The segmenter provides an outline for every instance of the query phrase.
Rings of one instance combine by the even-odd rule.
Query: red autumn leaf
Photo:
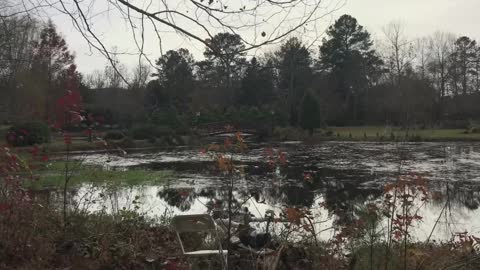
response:
[[[242,135],[240,132],[237,132],[235,136],[236,136],[236,138],[237,142],[242,143],[244,142]]]
[[[4,203],[0,203],[0,212],[2,212],[8,210],[10,207],[8,204]]]
[[[57,99],[54,118],[55,122],[54,124],[55,128],[61,128],[65,125],[73,124],[77,124],[84,120],[84,118],[81,114],[82,110],[82,101],[80,93],[75,89],[79,88],[76,86],[74,87],[67,87],[67,90],[64,95]],[[72,78],[72,80],[76,80],[76,78]],[[75,90],[69,90],[73,88]]]
[[[61,123],[59,122],[55,122],[52,126],[53,128],[58,130],[59,129],[61,128]]]
[[[39,147],[35,145],[30,151],[30,152],[34,157],[37,156],[37,155],[39,151]]]
[[[268,163],[267,163],[269,168],[272,169],[276,166],[275,165],[274,161],[270,160],[269,159]]]
[[[72,138],[69,134],[65,133],[64,136],[64,142],[66,145],[70,145],[72,142]]]
[[[265,147],[263,150],[264,154],[267,156],[273,156],[273,148],[271,147]]]
[[[286,163],[287,161],[285,152],[280,152],[279,154],[279,158],[278,158],[281,165],[287,164]]]
[[[87,136],[91,136],[93,132],[91,129],[87,129],[82,132],[82,133]]]
[[[175,270],[182,269],[182,267],[176,262],[171,260],[167,260],[167,262],[163,264],[165,264],[165,269],[168,270]]]
[[[97,122],[101,123],[105,121],[105,120],[104,116],[98,116],[95,118]]]
[[[191,192],[187,191],[183,190],[184,191],[179,191],[178,194],[182,197],[188,197],[190,193]]]
[[[15,141],[16,137],[16,136],[14,132],[12,132],[8,134],[8,141],[11,142]]]
[[[232,144],[232,142],[230,138],[225,138],[224,142],[224,146],[225,148],[229,148]]]
[[[57,105],[59,106],[63,106],[62,107],[66,104],[65,98],[59,98],[57,101]]]
[[[303,177],[305,181],[311,182],[313,179],[311,174],[309,173],[304,173]]]
[[[402,233],[399,231],[395,231],[394,234],[394,238],[397,239],[401,239],[402,237]]]
[[[299,209],[295,208],[287,208],[283,211],[286,215],[287,220],[292,223],[299,225],[301,222],[301,220],[304,216],[302,212]]]
[[[79,113],[81,112],[71,111],[70,110],[70,115],[71,115],[70,119],[71,123],[76,124],[80,123],[86,119]]]

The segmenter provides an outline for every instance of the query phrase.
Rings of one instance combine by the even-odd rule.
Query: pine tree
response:
[[[307,92],[304,97],[302,102],[300,123],[302,128],[308,130],[310,135],[313,135],[314,129],[321,127],[321,123],[320,112],[319,104],[316,98],[311,92]]]

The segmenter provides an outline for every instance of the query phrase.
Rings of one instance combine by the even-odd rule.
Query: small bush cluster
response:
[[[273,132],[273,137],[281,139],[279,140],[289,141],[293,141],[302,140],[309,136],[307,135],[309,134],[302,129],[290,127],[276,127]]]
[[[120,140],[124,138],[125,136],[126,135],[122,132],[118,131],[109,131],[104,135],[104,139],[107,140]]]
[[[6,135],[6,139],[7,143],[13,146],[24,146],[38,144],[46,143],[50,141],[50,129],[45,123],[39,122],[33,121],[35,122],[27,122],[15,125],[11,127],[8,131]]]
[[[153,138],[166,137],[174,135],[174,131],[170,128],[165,126],[159,126],[152,124],[142,124],[134,126],[133,126],[131,130],[130,131],[130,135],[133,139],[142,140],[148,140]]]
[[[284,126],[288,124],[288,116],[283,111],[247,106],[241,107],[217,108],[212,108],[208,110],[203,110],[199,113],[188,115],[181,118],[188,124],[195,125],[199,125],[220,122],[230,122],[238,124],[246,124],[259,126],[263,124],[270,126],[272,122],[277,126]]]
[[[480,132],[480,127],[472,127],[468,128],[465,132],[465,134],[479,134]]]
[[[0,214],[0,238],[3,242],[0,246],[0,269],[66,269],[72,266],[76,269],[165,269],[161,267],[175,267],[183,263],[180,261],[172,261],[168,259],[180,253],[174,233],[166,226],[154,225],[147,219],[133,212],[123,210],[117,215],[87,214],[80,213],[70,215],[67,231],[64,232],[60,215],[50,207],[39,207],[39,203],[35,202],[27,207],[10,209],[15,216],[16,226],[10,226],[12,220]]]

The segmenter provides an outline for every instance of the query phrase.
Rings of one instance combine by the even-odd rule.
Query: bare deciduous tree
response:
[[[28,98],[28,94],[24,90],[25,87],[19,87],[26,71],[30,69],[34,53],[34,41],[39,34],[39,30],[36,21],[26,16],[22,16],[4,17],[0,16],[0,106],[5,111],[18,116],[20,112],[26,112],[25,106],[17,106]]]
[[[415,58],[416,66],[420,76],[420,79],[424,80],[427,79],[427,71],[428,63],[431,61],[432,53],[429,48],[429,42],[428,38],[424,37],[420,38],[417,38],[414,43],[415,51]]]
[[[399,21],[393,21],[383,28],[383,31],[386,38],[387,44],[387,50],[386,63],[390,69],[390,73],[392,76],[392,82],[397,85],[404,74],[407,67],[411,66],[413,59],[413,43],[407,37],[405,33],[405,28],[403,24]]]
[[[455,41],[455,35],[450,33],[440,32],[435,32],[430,39],[430,49],[432,57],[429,65],[429,69],[433,76],[434,84],[438,90],[438,95],[441,99],[447,95],[448,69],[448,65],[450,56],[452,54]]]
[[[105,87],[114,88],[118,88],[125,87],[129,85],[127,74],[128,70],[124,64],[120,63],[117,57],[118,53],[117,52],[117,47],[113,47],[111,51],[109,58],[111,65],[105,65],[104,71]]]
[[[84,82],[87,87],[91,89],[97,89],[104,88],[106,80],[104,76],[104,72],[100,70],[94,70],[94,71],[90,73],[85,76]]]
[[[162,38],[165,31],[172,31],[188,40],[197,42],[214,50],[206,40],[213,38],[215,34],[222,32],[240,35],[245,46],[244,51],[249,51],[265,45],[281,42],[285,37],[294,32],[301,32],[306,40],[310,34],[315,41],[322,34],[319,29],[318,23],[345,4],[346,0],[334,0],[330,1],[316,0],[286,0],[282,1],[262,0],[231,1],[221,0],[180,0],[172,1],[164,0],[160,1],[142,0],[110,0],[102,1],[88,0],[84,1],[74,0],[38,0],[34,1],[22,1],[22,5],[17,5],[16,12],[47,12],[52,9],[61,12],[70,17],[74,26],[85,39],[91,48],[96,50],[106,57],[113,68],[126,83],[126,79],[119,71],[111,51],[107,49],[104,39],[109,37],[98,32],[98,17],[107,14],[112,18],[121,19],[129,25],[131,37],[138,50],[136,54],[154,66],[145,50],[146,41],[151,42],[152,38],[157,39],[160,54],[163,55],[163,42]]]
[[[150,65],[149,65],[144,62],[139,62],[137,66],[133,69],[132,76],[133,76],[130,85],[132,89],[145,89],[148,81],[148,79],[151,73],[151,69]]]

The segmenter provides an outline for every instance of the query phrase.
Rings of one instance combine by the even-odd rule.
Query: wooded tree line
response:
[[[196,111],[216,106],[222,108],[251,106],[284,115],[287,123],[294,126],[300,125],[305,126],[367,124],[419,125],[424,126],[438,124],[450,125],[457,120],[479,119],[480,115],[480,86],[479,82],[480,62],[480,50],[475,40],[465,36],[457,37],[453,34],[438,32],[429,37],[413,39],[408,37],[400,23],[391,23],[384,28],[384,38],[375,43],[368,32],[352,16],[344,15],[328,28],[326,35],[319,47],[309,46],[296,37],[290,38],[277,49],[257,57],[248,58],[242,52],[243,45],[240,36],[224,33],[219,34],[207,42],[223,54],[217,55],[207,47],[204,53],[205,60],[195,62],[192,55],[185,49],[169,51],[157,60],[157,71],[146,87],[147,107],[152,111],[172,106],[179,112]]]
[[[74,53],[70,51],[65,40],[57,30],[52,21],[43,23],[29,15],[20,15],[16,16],[0,16],[0,121],[23,121],[35,119],[51,122],[55,122],[55,110],[60,106],[58,103],[61,97],[65,95],[68,90],[81,95],[84,102],[89,103],[93,92],[88,89],[99,88],[118,88],[143,89],[150,76],[150,67],[143,63],[134,68],[127,84],[122,78],[111,66],[107,65],[102,71],[84,75],[77,71]],[[116,68],[124,74],[128,71],[124,65],[118,63]],[[113,60],[119,62],[117,58],[112,54]],[[139,106],[144,100],[140,98]]]
[[[54,106],[59,97],[64,94],[66,90],[79,91],[81,75],[77,72],[77,68],[74,62],[74,56],[68,49],[66,42],[57,32],[52,22],[42,24],[26,16],[17,17],[2,17],[0,29],[0,95],[2,102],[12,119],[34,117],[46,119],[53,114]]]
[[[144,107],[147,115],[165,111],[172,111],[180,115],[214,111],[220,114],[233,108],[246,107],[273,114],[280,124],[313,128],[321,125],[382,124],[386,123],[405,126],[438,124],[459,120],[480,118],[480,50],[475,40],[468,37],[439,32],[424,38],[410,38],[400,23],[392,23],[384,27],[384,38],[375,42],[368,31],[361,26],[353,16],[343,15],[329,27],[320,46],[308,44],[297,37],[290,38],[276,48],[256,57],[246,55],[244,42],[238,34],[220,33],[207,40],[203,60],[196,61],[187,49],[169,50],[157,60],[155,68],[141,62],[130,73],[121,63],[115,66],[125,76],[120,76],[110,66],[83,76],[76,71],[73,55],[51,22],[43,25],[27,17],[15,17],[3,18],[0,30],[0,97],[9,99],[9,111],[14,115],[36,114],[47,117],[51,103],[65,90],[80,90],[85,99],[97,88],[126,88],[144,97],[139,99],[139,105]]]

